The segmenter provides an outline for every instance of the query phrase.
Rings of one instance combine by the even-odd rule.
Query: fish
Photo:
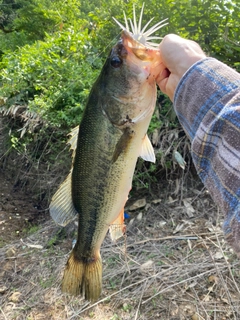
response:
[[[138,157],[142,157],[146,161],[156,162],[153,148],[147,134],[148,127],[155,108],[156,98],[156,78],[163,68],[160,59],[159,50],[148,40],[152,40],[151,34],[163,26],[163,22],[159,23],[146,32],[149,23],[141,30],[141,24],[143,12],[143,7],[138,25],[134,8],[134,21],[130,20],[130,28],[124,13],[126,26],[124,26],[115,19],[118,25],[123,29],[119,40],[112,48],[98,77],[91,90],[79,127],[74,129],[70,141],[71,147],[74,151],[74,157],[72,167],[69,174],[52,198],[49,208],[51,216],[56,223],[65,226],[78,215],[78,233],[77,240],[70,254],[65,268],[61,287],[62,291],[76,296],[80,295],[92,302],[99,299],[102,289],[102,264],[100,248],[108,230],[113,241],[122,236],[126,229],[124,222],[124,208],[132,183],[134,171]]]

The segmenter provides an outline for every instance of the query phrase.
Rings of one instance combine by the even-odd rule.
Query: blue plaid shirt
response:
[[[205,58],[192,66],[185,74],[181,80],[176,90],[174,100],[174,107],[180,122],[184,128],[191,141],[191,147],[192,157],[198,173],[202,181],[209,191],[212,197],[225,215],[223,229],[227,240],[235,250],[240,258],[240,74],[214,58]]]

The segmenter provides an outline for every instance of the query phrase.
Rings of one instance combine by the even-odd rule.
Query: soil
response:
[[[24,192],[13,187],[13,181],[5,178],[4,172],[1,172],[0,198],[0,225],[1,229],[0,268],[0,319],[55,319],[84,319],[111,320],[154,319],[173,320],[190,319],[194,320],[207,319],[240,319],[239,292],[240,278],[239,261],[224,241],[221,229],[222,218],[206,191],[198,181],[190,179],[184,182],[180,192],[176,193],[173,187],[163,188],[163,185],[156,185],[154,195],[147,192],[136,193],[127,206],[128,215],[126,237],[113,244],[107,235],[102,247],[103,269],[103,290],[101,299],[92,305],[79,297],[73,297],[61,293],[60,286],[63,269],[72,246],[72,241],[76,236],[76,222],[65,228],[57,227],[50,218],[46,210],[39,210],[39,204],[34,203]],[[146,199],[146,203],[142,208],[139,200]],[[135,203],[135,211],[130,211],[132,203]]]
[[[0,247],[3,247],[3,245],[11,243],[11,241],[14,241],[23,237],[28,233],[30,228],[40,224],[46,219],[46,215],[44,210],[38,210],[39,205],[35,203],[19,188],[13,188],[14,183],[10,180],[4,176],[4,173],[0,171],[0,179],[1,183],[0,188]]]

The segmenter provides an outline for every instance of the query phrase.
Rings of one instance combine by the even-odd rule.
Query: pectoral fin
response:
[[[71,222],[75,217],[77,213],[72,201],[71,184],[71,180],[72,170],[63,183],[62,183],[57,191],[52,198],[49,208],[51,216],[56,223],[62,226],[64,226]]]
[[[128,127],[124,129],[123,133],[118,142],[116,145],[112,160],[114,164],[114,162],[116,162],[119,157],[122,153],[126,152],[129,146],[131,141],[135,134],[134,130],[132,130],[132,129]]]
[[[143,160],[155,163],[156,159],[153,147],[149,139],[149,138],[146,134],[143,140],[142,146],[140,154],[140,156]]]
[[[124,208],[123,208],[120,213],[116,220],[114,220],[112,224],[110,226],[109,230],[111,239],[114,241],[115,241],[119,238],[123,236],[126,230],[126,227],[124,223]]]

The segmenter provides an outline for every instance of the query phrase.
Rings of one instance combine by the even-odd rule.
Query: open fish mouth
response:
[[[121,38],[125,48],[128,52],[128,53],[132,52],[136,57],[138,59],[142,61],[143,62],[148,62],[153,60],[159,52],[160,51],[156,49],[158,48],[153,48],[147,47],[143,44],[134,39],[132,33],[129,32],[125,30],[123,30],[121,34]]]
[[[152,40],[160,40],[163,38],[158,36],[153,36],[151,35],[160,29],[168,24],[167,20],[169,19],[167,18],[159,22],[148,29],[147,29],[150,24],[154,18],[151,18],[143,28],[142,27],[142,20],[144,8],[144,3],[143,3],[140,15],[139,21],[137,23],[135,7],[134,5],[133,10],[133,20],[129,19],[126,18],[126,16],[125,12],[123,12],[124,14],[125,26],[118,21],[118,20],[113,17],[114,21],[124,30],[124,34],[127,39],[128,37],[130,47],[133,48],[140,49],[144,47],[149,49],[156,50],[159,45],[159,43],[152,42]]]

